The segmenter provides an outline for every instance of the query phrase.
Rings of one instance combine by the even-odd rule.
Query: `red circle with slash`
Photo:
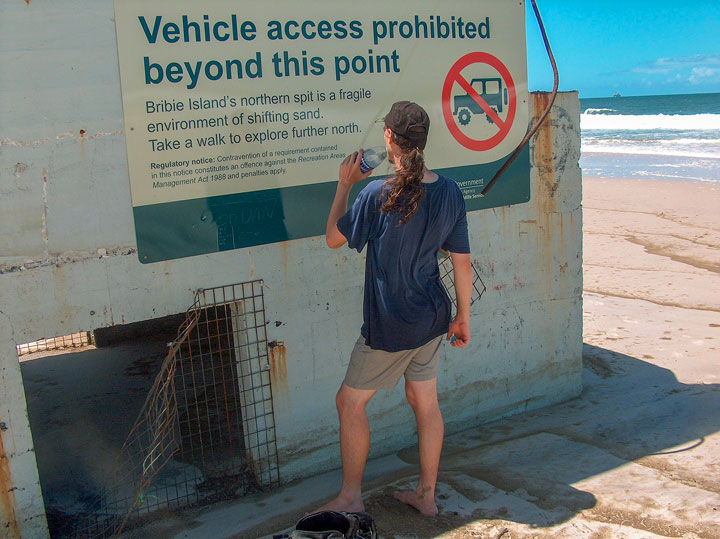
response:
[[[512,77],[508,69],[497,57],[485,52],[471,52],[460,58],[451,68],[445,80],[442,92],[442,107],[444,119],[449,130],[455,139],[466,148],[477,151],[489,150],[496,146],[504,139],[511,129],[516,110],[516,92]],[[474,139],[463,133],[453,117],[452,104],[452,89],[455,84],[459,85],[480,107],[488,116],[498,128],[498,132],[494,135],[487,139]],[[508,91],[508,104],[507,115],[504,122],[498,115],[470,84],[461,73],[463,69],[474,64],[484,64],[493,67],[500,75],[505,84]]]

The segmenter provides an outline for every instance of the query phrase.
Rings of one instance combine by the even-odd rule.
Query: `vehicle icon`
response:
[[[471,80],[470,85],[489,106],[498,113],[502,112],[503,106],[508,104],[508,89],[504,86],[501,78],[476,78]],[[454,110],[453,115],[456,115],[460,124],[464,126],[468,124],[472,118],[472,114],[485,114],[486,118],[489,123],[493,123],[492,118],[484,112],[480,105],[469,94],[454,96]]]

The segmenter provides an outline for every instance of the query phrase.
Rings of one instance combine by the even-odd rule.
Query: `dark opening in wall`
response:
[[[135,326],[135,337],[109,341],[117,344],[74,354],[40,358],[23,366],[30,418],[35,440],[40,477],[52,536],[109,536],[161,511],[221,500],[276,486],[279,482],[262,281],[255,281],[197,291],[194,303],[173,336]]]

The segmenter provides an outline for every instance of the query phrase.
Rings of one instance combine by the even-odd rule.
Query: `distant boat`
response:
[[[618,98],[616,97],[621,97],[621,94],[617,93],[614,93],[613,97]]]

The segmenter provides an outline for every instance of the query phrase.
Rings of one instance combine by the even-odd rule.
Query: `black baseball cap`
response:
[[[400,101],[393,104],[389,112],[384,119],[385,125],[398,135],[409,139],[413,146],[422,150],[426,145],[430,122],[429,117],[424,109],[419,105],[413,102],[407,101]]]

